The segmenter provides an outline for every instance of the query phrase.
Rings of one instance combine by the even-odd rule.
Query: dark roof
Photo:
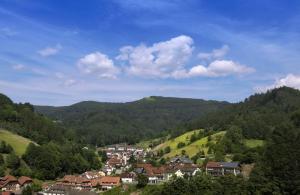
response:
[[[221,166],[221,167],[230,168],[238,168],[239,166],[239,162],[220,162]]]
[[[186,157],[182,156],[180,157],[175,157],[170,160],[170,163],[177,163],[192,164],[193,162],[193,161]]]

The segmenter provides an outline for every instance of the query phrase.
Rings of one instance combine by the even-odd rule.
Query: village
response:
[[[114,188],[123,185],[134,185],[138,184],[138,176],[142,175],[146,177],[149,185],[158,185],[171,180],[173,178],[181,177],[186,179],[200,173],[207,174],[216,177],[230,174],[236,176],[242,174],[242,170],[241,165],[237,162],[220,162],[208,161],[205,166],[199,166],[186,156],[177,156],[172,158],[163,165],[155,166],[148,162],[147,162],[146,158],[151,153],[150,149],[144,149],[124,144],[118,144],[105,147],[100,151],[107,156],[106,163],[102,166],[101,170],[92,170],[76,175],[66,175],[52,182],[45,182],[42,186],[42,190],[37,194],[44,195],[53,195],[76,194],[97,194]],[[23,176],[18,178],[8,175],[0,179],[0,189],[4,195],[15,194],[21,194],[22,190],[27,186],[33,184],[33,179]]]

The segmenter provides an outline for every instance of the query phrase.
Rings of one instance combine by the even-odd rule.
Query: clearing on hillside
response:
[[[190,139],[193,134],[198,134],[198,133],[203,130],[194,130],[183,134],[173,139],[171,139],[157,146],[153,149],[154,151],[165,150],[163,149],[169,146],[171,150],[171,152],[164,155],[163,157],[165,158],[169,158],[173,157],[177,155],[181,155],[182,150],[185,150],[186,154],[190,157],[192,157],[198,153],[201,150],[205,152],[206,155],[208,150],[207,144],[208,142],[208,136],[202,138],[197,140],[194,142],[190,143]],[[216,144],[216,140],[220,139],[225,135],[226,131],[221,131],[211,135],[211,142]],[[185,146],[181,148],[177,148],[178,143],[179,143],[181,142],[185,143]]]
[[[6,130],[0,129],[0,141],[4,141],[12,146],[17,155],[20,156],[24,154],[28,145],[31,143],[35,143],[30,140],[21,136],[18,135]]]
[[[169,158],[173,157],[177,155],[181,155],[183,149],[186,153],[190,158],[194,156],[201,150],[205,152],[206,155],[208,150],[207,144],[208,142],[208,136],[206,136],[184,147],[179,149],[177,148],[173,149],[170,153],[164,155],[165,158]],[[212,143],[216,143],[216,140],[220,140],[225,134],[226,132],[224,131],[222,131],[211,135],[212,140],[211,141]]]
[[[177,149],[177,147],[178,143],[182,142],[186,144],[188,144],[190,142],[190,138],[194,133],[198,133],[201,131],[199,130],[192,130],[194,131],[190,131],[179,136],[173,139],[171,139],[157,146],[152,150],[157,151],[159,151],[157,150],[163,149],[169,146],[171,149],[171,151]]]

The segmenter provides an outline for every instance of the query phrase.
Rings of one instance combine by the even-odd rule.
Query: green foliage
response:
[[[18,156],[14,153],[12,153],[8,155],[6,160],[7,162],[7,167],[13,170],[15,170],[19,168],[20,164],[20,160]]]
[[[33,193],[33,191],[30,185],[26,186],[25,186],[22,191],[22,195],[32,195]]]
[[[4,141],[1,141],[0,146],[0,153],[8,154],[12,152],[13,150],[12,146],[8,144]]]
[[[12,147],[6,153],[12,150],[13,149],[18,156],[20,156],[24,154],[26,149],[30,142],[31,144],[32,142],[32,141],[15,133],[5,130],[0,129],[0,140],[5,141],[7,145],[7,146]]]
[[[86,149],[82,149],[80,146],[71,144],[59,145],[54,143],[50,143],[41,146],[37,146],[33,144],[29,145],[26,152],[23,156],[23,158],[33,171],[33,175],[37,178],[42,179],[54,179],[65,174],[81,173],[89,169],[100,169],[101,163],[93,150]]]
[[[71,135],[66,133],[69,131],[55,123],[54,123],[49,119],[41,115],[34,112],[33,106],[28,103],[22,104],[15,104],[8,98],[0,93],[0,128],[7,129],[16,133],[22,136],[30,139],[40,144],[46,143],[50,141],[54,141],[57,142],[62,143],[68,139],[72,139]]]
[[[137,186],[138,188],[142,188],[146,186],[148,183],[148,177],[146,175],[140,174],[137,176],[137,183],[138,181]]]
[[[267,139],[271,135],[274,128],[279,126],[283,123],[289,123],[293,114],[296,116],[300,108],[300,91],[292,88],[282,87],[281,88],[275,89],[262,94],[256,94],[248,98],[243,102],[229,105],[224,109],[214,112],[208,114],[204,117],[198,119],[191,123],[187,124],[186,128],[191,129],[203,128],[208,129],[215,129],[219,130],[230,129],[232,126],[241,128],[243,137],[247,139]],[[298,123],[294,118],[293,120]]]
[[[106,162],[108,158],[106,152],[101,150],[102,151],[98,151],[98,155],[100,156],[102,162],[105,163]]]
[[[0,154],[0,166],[4,164],[5,163],[4,158],[2,154]]]
[[[184,147],[185,145],[185,143],[181,142],[180,141],[177,145],[178,150],[179,149]]]
[[[3,177],[5,174],[5,166],[4,165],[0,165],[0,177]]]
[[[208,101],[193,99],[155,97],[151,97],[151,101],[144,99],[138,101],[127,103],[115,103],[81,102],[72,106],[60,107],[44,107],[36,106],[35,109],[39,112],[55,120],[63,121],[63,124],[76,130],[76,134],[85,141],[91,144],[100,146],[115,143],[125,142],[132,143],[137,142],[144,138],[151,138],[160,136],[163,134],[170,133],[174,136],[178,135],[185,131],[184,124],[189,122],[196,118],[203,117],[206,113],[222,109],[225,106],[229,104],[225,102]]]
[[[168,146],[164,149],[164,153],[167,154],[171,152],[171,150],[170,146]]]

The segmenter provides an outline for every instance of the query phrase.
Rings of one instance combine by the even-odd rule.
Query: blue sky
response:
[[[237,102],[254,93],[285,85],[300,89],[300,2],[289,0],[255,0],[249,1],[239,0],[219,1],[197,0],[91,0],[85,1],[63,0],[0,0],[0,92],[8,95],[15,101],[43,105],[68,105],[79,101],[88,100],[115,102],[126,102],[153,95],[210,99]]]

